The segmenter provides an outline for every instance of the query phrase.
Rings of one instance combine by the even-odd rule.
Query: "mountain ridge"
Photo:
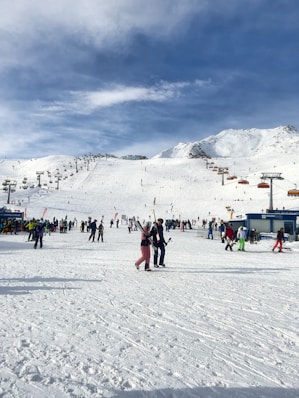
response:
[[[228,218],[228,209],[233,209],[236,217],[244,217],[245,213],[266,211],[269,204],[269,190],[257,189],[263,173],[271,172],[280,173],[283,179],[273,183],[274,208],[299,209],[298,197],[288,197],[288,190],[296,188],[299,183],[297,173],[299,136],[296,130],[286,127],[263,131],[251,130],[242,135],[232,130],[219,133],[218,137],[208,137],[205,142],[205,153],[193,143],[186,144],[182,143],[170,149],[165,157],[121,159],[113,156],[89,155],[78,157],[55,155],[42,158],[21,160],[0,160],[0,178],[3,183],[7,179],[16,182],[16,191],[11,194],[11,203],[14,207],[26,212],[26,217],[40,217],[47,208],[47,217],[65,217],[67,211],[68,216],[86,219],[90,215],[99,219],[104,215],[113,218],[115,213],[147,219],[152,217],[153,208],[158,216],[184,219],[220,217],[224,219]],[[0,194],[1,207],[7,202],[7,193],[2,190]],[[60,209],[57,204],[62,200],[66,205]],[[222,156],[210,156],[221,151]],[[38,183],[38,173],[40,173],[40,187]],[[247,180],[247,185],[238,183]]]
[[[299,131],[293,126],[286,125],[270,129],[259,129],[255,128],[245,129],[232,129],[224,130],[215,135],[213,135],[198,141],[186,143],[180,143],[157,154],[154,158],[181,157],[193,158],[202,157],[247,157],[257,155],[262,148],[263,152],[266,146],[271,152],[275,150],[279,152],[287,153],[289,149],[294,152],[299,150]]]

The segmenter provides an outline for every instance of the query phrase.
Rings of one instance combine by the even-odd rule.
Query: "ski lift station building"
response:
[[[254,229],[260,233],[262,239],[263,233],[268,234],[275,234],[273,237],[276,237],[277,232],[280,228],[284,228],[284,231],[289,240],[299,240],[299,230],[297,220],[297,218],[299,222],[299,211],[287,210],[269,210],[265,213],[250,213],[246,214],[246,219],[238,220],[231,220],[234,229],[235,229],[242,225],[246,227],[249,232]]]
[[[19,211],[16,211],[11,209],[7,209],[5,205],[4,207],[0,208],[0,220],[9,219],[19,219],[23,220],[24,216],[24,213]]]

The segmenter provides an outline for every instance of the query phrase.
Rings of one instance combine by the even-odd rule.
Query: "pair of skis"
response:
[[[154,245],[154,241],[153,241],[152,237],[149,237],[147,236],[148,234],[144,229],[141,224],[139,220],[135,221],[135,225],[139,231],[145,235],[149,241],[155,251],[157,251],[157,247]]]

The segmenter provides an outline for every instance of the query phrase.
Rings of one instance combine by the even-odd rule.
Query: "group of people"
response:
[[[39,247],[42,248],[43,246],[43,237],[45,233],[50,233],[48,226],[49,222],[45,221],[41,218],[40,220],[33,219],[29,221],[28,226],[28,241],[34,241],[34,248],[36,249],[39,242]],[[103,242],[104,230],[104,226],[102,220],[99,226],[97,226],[97,221],[95,218],[92,222],[90,218],[88,228],[90,232],[89,240],[95,241],[96,232],[98,229],[98,235],[97,240]],[[68,226],[69,231],[73,225],[73,223]],[[81,231],[82,233],[82,226]],[[84,232],[84,227],[83,230]]]
[[[141,249],[141,257],[136,260],[135,265],[136,269],[139,270],[142,263],[145,262],[144,271],[151,271],[150,265],[151,255],[151,251],[150,247],[152,244],[154,251],[153,262],[155,268],[165,267],[164,261],[165,255],[165,246],[167,246],[164,236],[163,219],[159,217],[151,228],[151,222],[149,221],[144,224],[141,236],[140,251]],[[238,251],[245,251],[245,244],[247,237],[246,227],[240,226],[237,231],[234,231],[231,223],[225,224],[221,221],[219,229],[222,242],[226,243],[225,250],[233,251],[233,245],[238,241]],[[280,253],[282,250],[282,245],[285,240],[284,235],[283,228],[281,228],[277,233],[276,241],[272,249],[273,252],[278,247]],[[256,231],[254,228],[253,232],[256,236]],[[250,237],[250,241],[252,244],[252,237]]]
[[[34,219],[30,220],[27,227],[28,231],[28,241],[34,241],[34,249],[36,249],[39,242],[39,247],[42,248],[43,246],[43,239],[44,235],[48,233],[50,235],[52,228],[49,226],[52,225],[49,221],[50,220],[43,220],[43,218],[40,219]]]
[[[234,231],[231,223],[226,224],[222,221],[221,220],[219,227],[219,232],[222,243],[226,243],[225,250],[231,249],[229,250],[233,252],[233,247],[236,242],[239,242],[238,251],[245,251],[245,244],[247,237],[247,231],[245,227],[241,226],[239,227],[237,231]],[[208,230],[208,234],[207,238],[209,239],[213,239],[214,238],[213,233],[213,223],[211,220],[209,223]]]
[[[17,234],[19,230],[20,222],[19,220],[15,219],[3,219],[5,220],[0,219],[0,233],[2,233],[9,234],[7,233],[14,234],[12,233]]]
[[[97,239],[98,243],[99,241],[104,242],[104,231],[103,216],[102,218],[99,225],[97,225],[97,219],[93,219],[93,222],[91,217],[88,217],[88,221],[83,221],[82,219],[80,226],[80,231],[83,232],[85,231],[85,226],[86,228],[86,232],[90,233],[89,237],[89,241],[95,242],[96,238],[96,232],[98,231]]]
[[[232,249],[233,245],[237,242],[239,242],[238,251],[245,251],[245,244],[247,237],[247,232],[245,227],[241,226],[238,228],[237,232],[234,231],[231,224],[225,225],[221,223],[219,229],[221,235],[222,243],[226,242],[225,250]],[[280,228],[277,233],[275,243],[272,248],[273,253],[278,246],[278,252],[282,252],[282,246],[285,241],[284,230],[285,229]],[[249,234],[250,243],[252,243],[256,240],[257,233],[255,229],[252,229]]]
[[[165,246],[167,246],[164,236],[163,219],[159,217],[153,224],[149,221],[144,224],[142,233],[140,246],[141,252],[141,256],[135,263],[137,270],[144,261],[145,265],[145,271],[151,271],[150,265],[151,253],[150,247],[152,244],[154,251],[153,260],[153,264],[155,268],[165,267],[164,258],[165,260]],[[238,241],[238,251],[245,251],[245,243],[247,239],[247,231],[245,227],[240,226],[237,231],[234,231],[231,223],[225,223],[221,220],[219,228],[220,236],[222,243],[226,243],[225,250],[233,251],[233,247]],[[26,228],[28,231],[28,240],[34,241],[34,248],[36,249],[39,242],[39,247],[43,248],[43,237],[45,233],[50,233],[51,226],[55,224],[55,217],[52,224],[48,220],[44,221],[41,217],[40,221],[33,219],[26,223]],[[104,231],[103,218],[97,227],[97,219],[92,220],[89,216],[88,223],[81,221],[81,232],[84,232],[84,228],[87,223],[87,232],[90,232],[89,241],[104,241]],[[285,243],[284,229],[280,228],[277,234],[275,243],[272,248],[273,253],[277,247],[279,252],[282,252],[283,241]],[[257,234],[254,228],[248,235],[251,244],[255,241]],[[213,239],[213,223],[209,222],[208,238]],[[134,225],[131,219],[130,228]],[[68,225],[68,229],[71,230],[72,225]],[[98,231],[97,238],[96,238],[96,231]]]
[[[104,229],[103,221],[100,222],[99,226],[97,226],[97,219],[94,219],[93,221],[89,223],[89,230],[90,232],[89,241],[95,242],[96,236],[96,232],[98,231],[97,241],[99,242],[101,240],[103,243]]]
[[[167,246],[164,236],[163,220],[162,218],[158,218],[151,228],[151,222],[146,222],[143,227],[143,231],[141,235],[141,242],[140,246],[141,252],[141,257],[135,262],[135,266],[138,271],[140,266],[144,261],[145,265],[145,271],[151,271],[150,265],[151,251],[150,247],[152,243],[154,250],[153,262],[155,268],[165,267],[164,259],[165,257],[165,246]]]

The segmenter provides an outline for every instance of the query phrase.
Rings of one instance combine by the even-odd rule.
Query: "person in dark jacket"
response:
[[[40,242],[40,248],[44,247],[43,246],[43,236],[45,228],[45,226],[43,220],[40,220],[37,224],[35,228],[35,240],[34,249],[38,248],[37,247],[38,241]]]
[[[102,243],[103,242],[104,226],[102,222],[101,222],[98,228],[98,237],[97,239],[99,242],[100,238]]]
[[[220,236],[222,243],[225,243],[225,226],[223,221],[221,219],[220,227],[219,225],[219,230]]]
[[[161,266],[165,267],[164,261],[165,255],[165,247],[167,243],[164,238],[163,223],[163,219],[159,218],[155,224],[154,224],[151,232],[153,239],[155,247],[159,250],[154,251],[154,267],[159,268],[157,267]],[[158,262],[158,256],[159,258],[159,265]],[[159,252],[160,250],[160,258],[159,256]]]
[[[276,241],[272,249],[273,253],[275,251],[275,247],[276,249],[278,245],[279,247],[279,252],[282,252],[282,246],[283,242],[285,242],[284,232],[283,228],[280,228],[280,229],[277,233]]]
[[[208,239],[213,239],[213,221],[210,221],[208,227]]]
[[[97,221],[96,219],[92,222],[90,222],[89,227],[90,233],[91,231],[89,238],[89,242],[91,239],[94,243],[95,240],[95,236],[97,228]]]

